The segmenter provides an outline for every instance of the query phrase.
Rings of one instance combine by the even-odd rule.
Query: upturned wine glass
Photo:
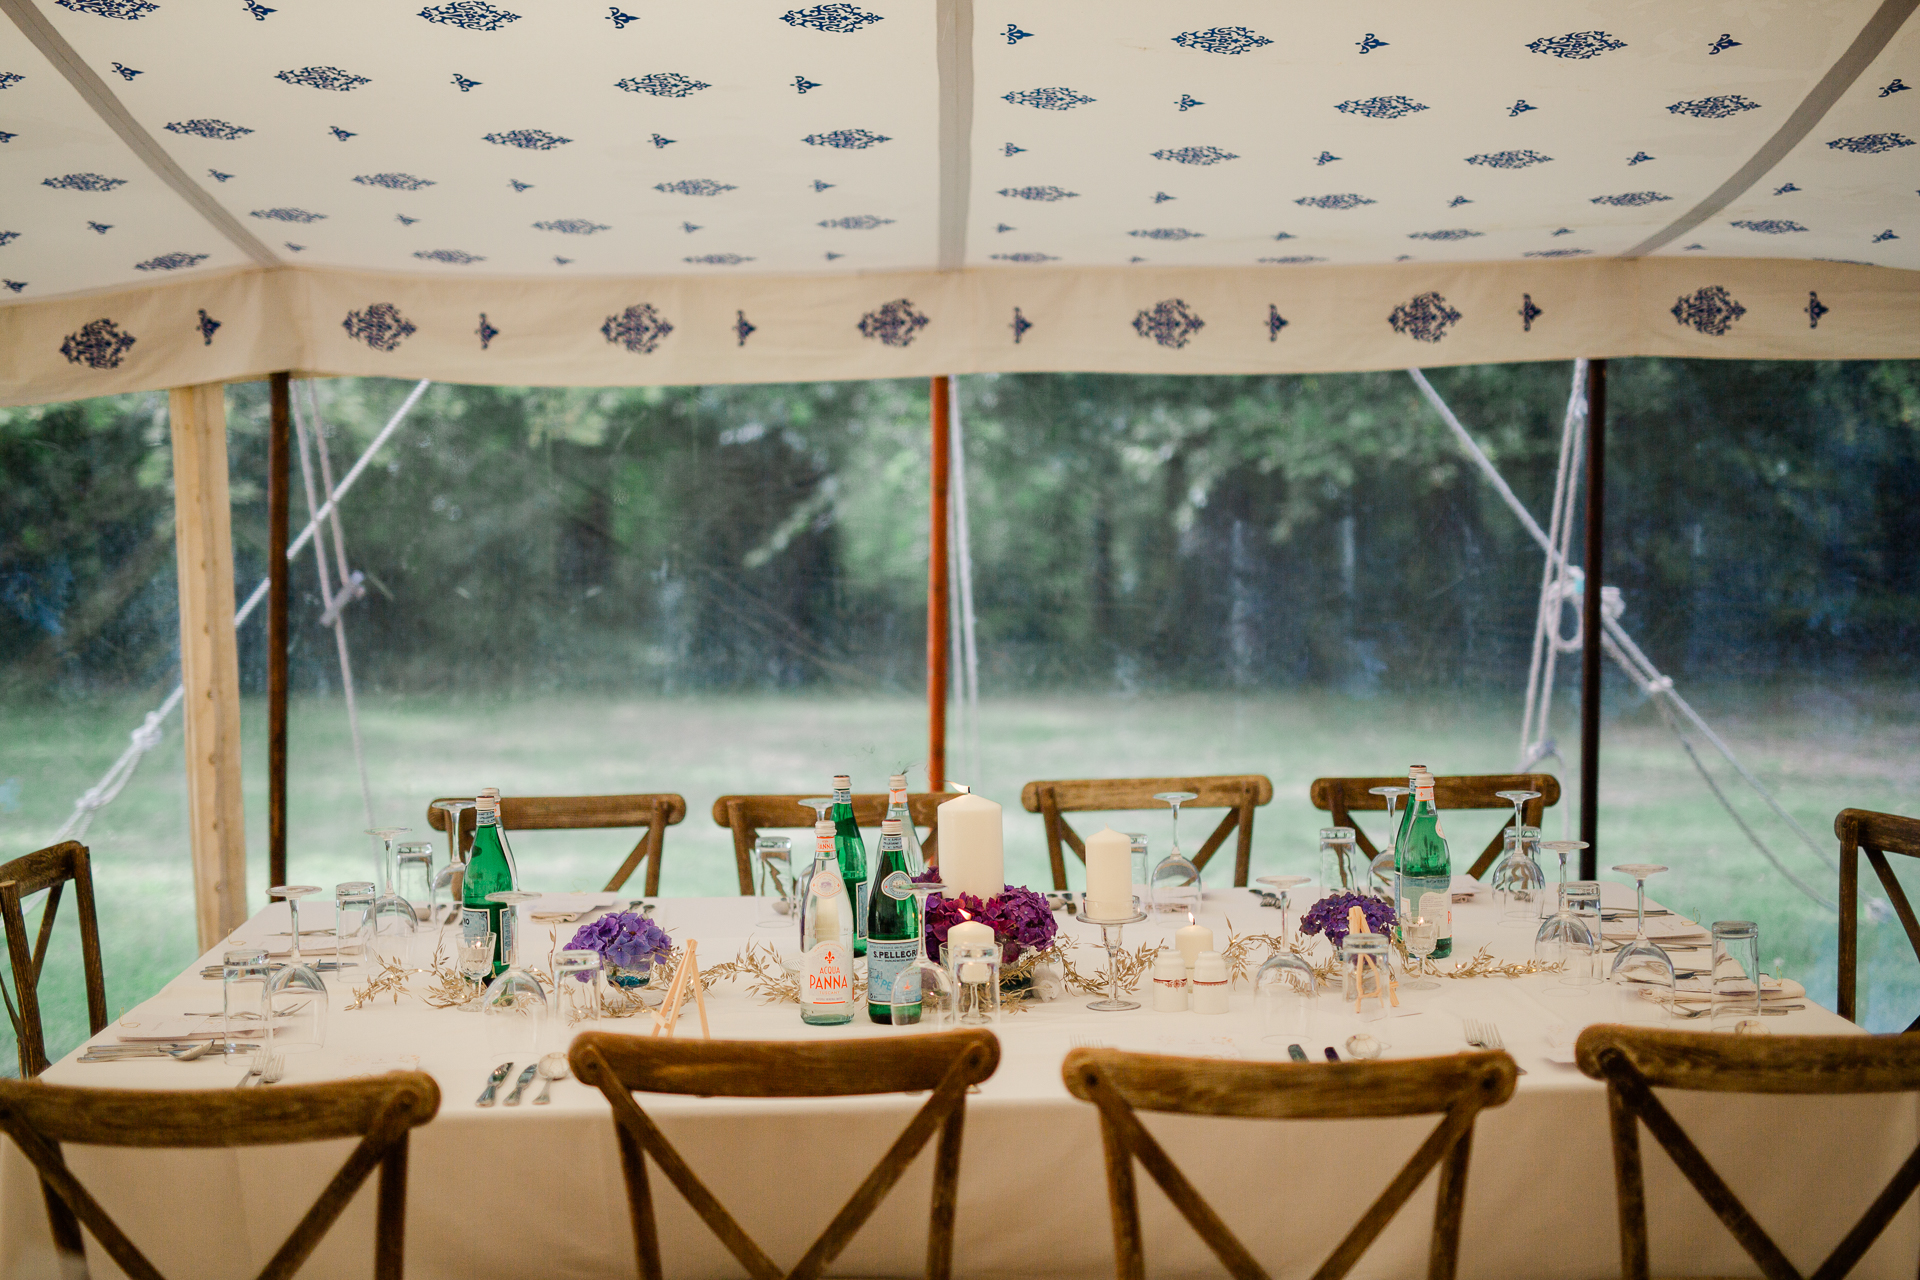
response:
[[[1556,963],[1563,966],[1561,982],[1542,991],[1542,995],[1564,997],[1586,995],[1580,978],[1583,969],[1590,975],[1593,956],[1598,952],[1600,940],[1596,932],[1598,925],[1598,886],[1593,882],[1562,882],[1559,908],[1541,923],[1535,938],[1535,960],[1544,963]],[[1588,906],[1591,910],[1591,924],[1587,914]]]
[[[1517,830],[1525,826],[1523,807],[1526,802],[1540,797],[1540,792],[1522,790],[1508,790],[1495,793],[1497,798],[1505,799],[1514,805],[1514,820],[1512,824],[1513,829]]]
[[[1545,895],[1546,877],[1534,854],[1540,834],[1536,828],[1507,829],[1502,857],[1493,869],[1490,879],[1496,903],[1503,907],[1502,927],[1537,927],[1541,901]]]
[[[1200,869],[1182,853],[1178,838],[1178,816],[1181,803],[1199,798],[1197,793],[1182,791],[1155,793],[1154,798],[1170,804],[1171,810],[1171,838],[1169,854],[1155,866],[1150,881],[1154,909],[1165,912],[1184,911],[1197,911],[1204,894]]]
[[[1387,852],[1392,852],[1397,841],[1396,802],[1401,798],[1412,794],[1411,788],[1403,786],[1383,786],[1369,789],[1369,794],[1381,796],[1385,803],[1387,818]]]
[[[1675,1011],[1676,974],[1671,959],[1666,952],[1650,941],[1645,931],[1645,882],[1648,877],[1668,871],[1662,864],[1618,864],[1611,869],[1634,878],[1636,890],[1636,931],[1634,939],[1620,950],[1613,959],[1610,976],[1617,983],[1641,983],[1665,992],[1668,1010]]]
[[[1556,911],[1563,907],[1564,888],[1568,881],[1567,870],[1567,862],[1570,854],[1589,847],[1587,842],[1571,840],[1542,841],[1541,848],[1554,852],[1558,856],[1559,874],[1556,893]],[[1548,914],[1543,907],[1541,913],[1543,917]]]
[[[284,899],[288,905],[290,942],[288,961],[289,967],[303,965],[303,961],[300,940],[301,935],[298,903],[301,898],[320,891],[320,886],[306,885],[283,885],[271,887],[268,891],[270,898]]]
[[[394,837],[411,829],[404,826],[387,826],[366,829],[365,833],[380,842],[377,858],[375,882],[381,894],[395,893]]]

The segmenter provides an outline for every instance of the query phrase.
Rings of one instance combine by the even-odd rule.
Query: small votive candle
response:
[[[1162,951],[1157,956],[1152,973],[1152,1010],[1162,1012],[1186,1011],[1189,1005],[1185,962],[1177,952]]]
[[[1192,1012],[1203,1014],[1224,1014],[1228,1012],[1229,977],[1223,957],[1216,951],[1209,950],[1201,952],[1195,963],[1191,991]]]

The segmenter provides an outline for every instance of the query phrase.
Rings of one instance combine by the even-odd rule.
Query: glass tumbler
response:
[[[1361,865],[1354,829],[1350,827],[1328,827],[1319,830],[1320,883],[1323,896],[1340,891],[1365,892],[1366,875]]]
[[[1577,930],[1568,945],[1565,956],[1567,967],[1560,979],[1561,984],[1574,987],[1587,987],[1598,985],[1606,976],[1601,964],[1605,956],[1602,929],[1600,884],[1596,881],[1569,881],[1565,887],[1565,912],[1584,928],[1586,941],[1582,942]]]
[[[435,873],[435,846],[428,841],[409,841],[396,845],[396,894],[415,908],[417,918],[430,927],[437,927],[439,920],[439,893]]]
[[[761,836],[756,840],[754,863],[758,896],[762,899],[762,912],[755,925],[762,928],[778,928],[793,924],[798,918],[796,886],[792,874],[792,839],[785,836]]]
[[[221,1053],[233,1054],[254,1048],[252,1044],[240,1045],[236,1038],[241,1031],[254,1029],[241,1024],[259,1018],[263,1002],[258,991],[265,984],[270,972],[266,947],[248,945],[224,950],[222,958],[223,1000]]]
[[[364,962],[372,931],[372,915],[375,896],[373,882],[353,881],[337,883],[335,895],[335,919],[336,959],[340,968]]]
[[[1145,833],[1130,832],[1125,833],[1130,843],[1131,875],[1134,895],[1141,907],[1150,902],[1150,872],[1148,838]]]
[[[290,964],[272,974],[265,982],[262,1001],[262,1014],[266,1024],[266,1049],[280,1053],[305,1053],[324,1048],[329,1004],[328,991],[320,975],[309,966]]]
[[[579,1022],[596,1020],[602,1016],[605,980],[603,960],[599,952],[586,949],[557,951],[554,962],[556,1017],[563,1028]]]
[[[1350,1012],[1364,1021],[1382,1020],[1388,1016],[1393,982],[1389,942],[1385,935],[1373,933],[1349,933],[1342,943],[1343,999],[1347,1008],[1342,1012]]]
[[[1714,921],[1712,928],[1711,1022],[1713,1030],[1732,1032],[1742,1020],[1761,1018],[1761,992],[1759,982],[1759,948],[1757,923],[1752,921]]]

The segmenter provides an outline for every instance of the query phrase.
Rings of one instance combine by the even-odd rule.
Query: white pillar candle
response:
[[[1190,915],[1190,923],[1176,931],[1175,945],[1182,956],[1186,968],[1191,974],[1201,953],[1216,950],[1213,929],[1193,923]]]
[[[969,920],[949,928],[947,939],[950,961],[958,962],[963,950],[978,955],[991,950],[995,944],[994,934],[989,926],[981,922]],[[988,965],[976,961],[971,963],[959,963],[956,977],[963,982],[986,982]]]
[[[1131,842],[1128,836],[1108,828],[1104,828],[1085,840],[1086,864],[1086,907],[1088,916],[1097,920],[1124,919],[1134,914],[1131,865]]]
[[[943,803],[936,808],[936,827],[938,834],[938,862],[942,882],[949,886],[952,894],[971,893],[983,902],[1001,894],[1005,888],[1001,805],[968,792]]]
[[[1191,983],[1191,1007],[1193,1012],[1204,1014],[1225,1014],[1228,1010],[1229,975],[1222,956],[1209,948],[1197,956]]]

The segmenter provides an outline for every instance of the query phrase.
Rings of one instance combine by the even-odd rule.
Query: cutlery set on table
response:
[[[537,1076],[544,1079],[544,1084],[538,1096],[533,1099],[533,1105],[544,1105],[550,1103],[550,1092],[554,1082],[567,1077],[569,1069],[566,1053],[552,1051],[522,1070],[512,1090],[504,1100],[504,1106],[519,1106],[525,1091]],[[509,1061],[500,1064],[490,1073],[485,1087],[475,1102],[478,1107],[495,1106],[497,1090],[512,1071],[515,1064]]]

